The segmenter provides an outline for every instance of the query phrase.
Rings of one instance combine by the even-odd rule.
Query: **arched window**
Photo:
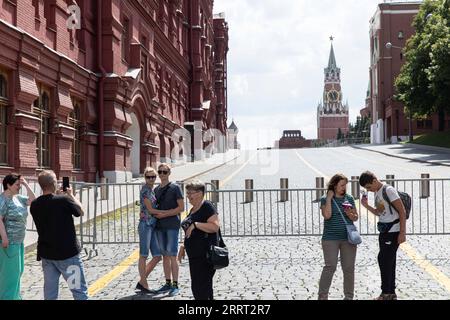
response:
[[[49,168],[51,164],[50,161],[50,137],[51,133],[50,116],[51,118],[50,109],[50,95],[49,91],[41,86],[39,86],[39,98],[35,100],[34,105],[34,112],[39,118],[41,120],[39,130],[37,134],[36,144],[36,148],[38,163],[38,167],[43,168]]]
[[[7,78],[5,74],[0,73],[0,165],[8,165],[7,134],[7,107],[8,102],[7,95]]]
[[[74,100],[73,105],[74,110],[69,117],[69,122],[71,126],[75,129],[75,133],[74,138],[72,145],[72,162],[74,170],[82,170],[81,161],[81,139],[80,141],[81,133],[81,114],[80,103]]]

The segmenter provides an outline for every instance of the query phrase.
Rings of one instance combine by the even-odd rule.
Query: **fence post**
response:
[[[83,230],[83,215],[81,215],[80,218],[80,222],[79,226],[80,230],[80,245],[82,249],[84,247]],[[80,197],[79,195],[79,200],[82,205],[83,205],[83,191],[82,186],[79,191]],[[88,210],[89,205],[88,203],[87,208]]]
[[[95,251],[96,250],[97,232],[97,221],[98,197],[98,185],[94,186],[94,217],[92,221],[93,221],[93,237],[92,235],[93,243],[92,245],[93,249],[91,250]]]
[[[430,174],[421,174],[421,178],[420,191],[420,197],[422,198],[426,198],[430,197],[430,183],[429,178],[430,180]]]
[[[288,179],[289,178],[281,178],[280,181],[280,189],[287,189],[285,190],[287,191],[283,190],[280,193],[280,202],[284,202],[289,201],[289,194],[287,190],[288,188],[289,190]]]
[[[214,188],[215,189],[211,191],[211,202],[216,203],[214,204],[219,203],[219,193],[215,191],[219,190],[220,181],[218,180],[211,180],[211,184]]]
[[[77,186],[76,184],[77,180],[76,182],[76,177],[72,176],[71,179],[72,185],[71,189],[72,187],[72,192],[73,196],[76,196],[77,192],[76,188]]]
[[[244,201],[245,203],[249,203],[253,202],[253,191],[245,191],[245,197]],[[245,190],[253,190],[253,179],[246,179],[245,182]]]
[[[316,177],[316,189],[323,189],[325,188],[324,177]],[[320,197],[321,198],[323,194],[323,190],[317,190],[316,193],[316,201],[320,201]]]
[[[360,189],[359,180],[359,176],[352,176],[351,178],[352,182],[351,183],[351,187],[352,195],[354,199],[359,199],[360,197]]]
[[[395,188],[395,175],[386,175],[386,184],[388,184]]]
[[[101,196],[101,200],[107,200],[108,198],[109,189],[107,184],[109,179],[104,177],[100,179],[101,187],[101,192],[100,190]],[[95,199],[97,199],[96,197]]]

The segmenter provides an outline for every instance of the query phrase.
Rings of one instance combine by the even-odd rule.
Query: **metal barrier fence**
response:
[[[247,181],[248,190],[218,190],[219,182],[215,181],[207,185],[206,199],[211,200],[218,209],[223,237],[296,236],[318,236],[322,234],[324,221],[321,213],[319,200],[325,191],[323,179],[317,179],[318,188],[304,189],[288,189],[288,181],[282,181],[279,189],[269,189],[259,190],[253,189],[253,181]],[[92,246],[88,255],[93,255],[98,244],[112,244],[137,243],[139,239],[137,229],[139,220],[140,208],[138,201],[142,182],[107,184],[83,183],[73,182],[72,187],[76,192],[86,215],[75,220],[81,244],[88,254],[87,246]],[[389,177],[385,182],[393,185],[397,190],[409,193],[412,198],[412,211],[407,223],[407,235],[441,235],[450,234],[450,179],[430,179],[428,175],[423,175],[421,179],[396,179]],[[356,223],[361,235],[377,235],[376,218],[359,204],[360,188],[356,177],[352,177],[353,180],[349,181],[347,192],[355,197],[360,218]],[[37,183],[29,181],[36,195],[40,195],[41,191]],[[32,232],[35,228],[30,217],[26,228]],[[375,196],[370,192],[369,203],[373,205]],[[185,211],[190,207],[185,197]],[[183,182],[176,182],[184,189]]]
[[[230,237],[291,236],[318,236],[322,234],[324,221],[321,212],[319,198],[326,193],[326,189],[316,188],[312,189],[231,190],[217,190],[208,194],[208,198],[218,198],[217,207],[221,221],[221,228],[223,236]],[[395,186],[397,190],[406,192],[412,196],[412,208],[410,217],[407,221],[407,235],[441,235],[450,234],[450,179],[397,179],[385,181]],[[355,224],[362,235],[377,235],[377,219],[359,203],[359,185],[357,179],[349,182],[347,193],[354,194],[360,218]],[[369,193],[369,204],[374,205],[374,193]]]
[[[79,188],[79,198],[85,212],[85,216],[80,218],[79,236],[82,246],[90,245],[93,247],[89,251],[85,248],[86,253],[90,255],[98,252],[96,246],[100,244],[126,244],[139,242],[138,227],[140,212],[140,190],[143,185],[142,181],[134,183],[111,183],[99,184],[89,183],[77,184]],[[189,205],[185,195],[183,182],[174,182],[180,186],[183,191],[184,197],[185,211],[188,211]],[[206,186],[208,191],[215,190],[213,184],[207,183]],[[180,238],[182,237],[180,228]]]

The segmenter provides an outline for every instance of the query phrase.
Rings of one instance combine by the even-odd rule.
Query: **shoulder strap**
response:
[[[392,210],[392,204],[387,194],[386,188],[387,190],[388,186],[389,185],[384,185],[382,191],[382,195],[384,199],[388,204],[389,206],[389,210],[392,216],[393,213]]]
[[[217,233],[217,246],[222,247],[222,248],[226,247],[225,242],[224,244],[223,238],[222,236],[220,226],[219,229]]]
[[[334,198],[333,197],[333,202],[337,208],[342,218],[345,225],[347,225],[347,223],[343,214],[342,213],[342,212]]]

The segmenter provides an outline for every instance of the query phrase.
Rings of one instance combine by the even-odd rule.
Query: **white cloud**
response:
[[[229,117],[233,116],[240,130],[239,138],[245,148],[256,142],[251,137],[252,133],[268,125],[279,135],[269,134],[273,139],[270,144],[280,137],[283,129],[299,129],[309,138],[317,138],[316,117],[316,107],[323,94],[323,69],[327,66],[330,47],[329,35],[335,36],[334,46],[337,62],[342,71],[342,85],[344,100],[348,99],[350,107],[350,117],[353,122],[364,104],[369,77],[369,21],[376,10],[379,0],[282,0],[215,0],[214,5],[215,12],[225,12],[229,24],[228,83],[228,109]]]

